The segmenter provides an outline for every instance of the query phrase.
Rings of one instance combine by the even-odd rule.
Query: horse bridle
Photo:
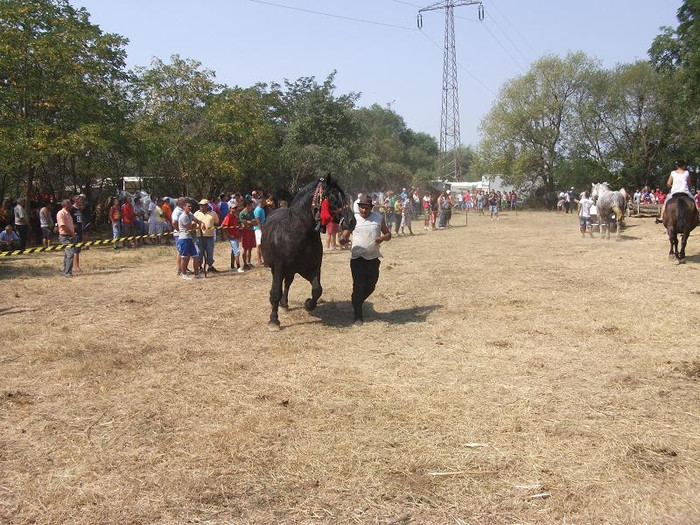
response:
[[[317,186],[314,192],[311,203],[312,210],[315,215],[317,211],[320,211],[323,200],[328,197],[325,186],[326,182],[325,178],[320,178]],[[339,222],[335,219],[340,219],[344,205],[339,208],[331,208],[330,212],[333,218],[334,222]]]

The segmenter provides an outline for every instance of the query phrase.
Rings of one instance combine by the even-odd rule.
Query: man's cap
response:
[[[209,203],[210,202],[206,199],[201,199],[203,200],[200,200],[198,204],[201,205],[208,205]]]
[[[373,204],[371,196],[367,195],[360,198],[358,205],[367,205],[372,206]]]

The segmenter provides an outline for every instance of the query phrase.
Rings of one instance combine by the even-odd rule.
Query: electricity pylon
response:
[[[422,13],[428,11],[445,10],[445,20],[442,99],[440,139],[438,167],[441,180],[461,180],[461,161],[459,151],[460,141],[460,119],[454,21],[454,8],[457,7],[477,4],[479,20],[483,20],[484,10],[481,0],[445,0],[428,6],[419,10],[417,19],[418,27],[422,28]]]

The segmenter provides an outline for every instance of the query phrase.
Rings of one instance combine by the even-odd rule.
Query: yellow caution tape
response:
[[[166,236],[171,236],[174,232],[167,232],[165,233],[157,234],[122,237],[115,239],[109,239],[63,244],[55,244],[48,247],[37,247],[20,250],[16,250],[0,252],[0,257],[4,257],[31,254],[45,252],[52,252],[64,250],[67,248],[80,248],[90,246],[97,246],[112,245],[121,242],[145,239],[154,239]],[[214,229],[222,229],[223,227],[219,225]]]

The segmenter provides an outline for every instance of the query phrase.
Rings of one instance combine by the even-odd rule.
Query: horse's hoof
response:
[[[270,321],[268,324],[268,330],[271,332],[277,332],[281,330],[279,321],[275,322],[274,321]]]
[[[316,307],[316,302],[315,302],[311,299],[307,299],[304,304],[304,308],[308,311],[313,311]]]
[[[288,303],[285,302],[285,303],[280,302],[279,305],[279,307],[284,309],[288,309]]]

